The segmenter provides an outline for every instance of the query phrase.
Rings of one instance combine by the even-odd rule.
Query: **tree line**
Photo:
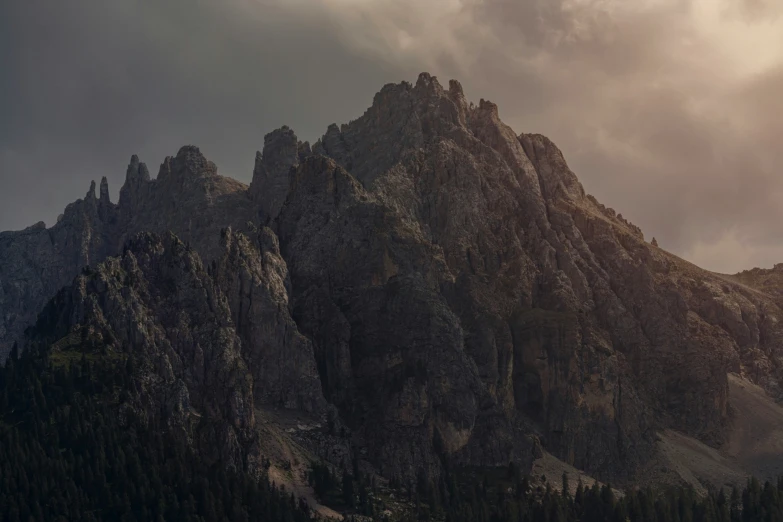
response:
[[[49,349],[43,346],[30,346],[20,357],[16,346],[0,373],[0,522],[73,521],[172,522],[250,521],[295,522],[310,520],[309,509],[291,495],[269,483],[266,477],[254,478],[247,474],[231,472],[221,465],[209,465],[185,443],[154,422],[146,427],[130,418],[120,423],[118,408],[135,375],[131,359],[84,353],[65,364],[55,364]]]
[[[243,521],[297,522],[311,520],[312,515],[305,503],[268,481],[268,477],[230,471],[220,463],[207,463],[181,438],[170,434],[153,415],[147,424],[120,417],[120,404],[127,400],[138,374],[132,357],[86,346],[65,356],[42,344],[29,346],[21,356],[15,346],[0,374],[0,522],[61,521],[171,521],[204,522]],[[443,456],[443,471],[434,482],[421,473],[415,485],[390,484],[390,488],[380,488],[373,477],[360,474],[356,457],[350,469],[314,463],[309,474],[310,483],[321,502],[346,514],[346,518],[398,521],[492,522],[783,522],[783,479],[764,483],[751,478],[743,488],[721,489],[702,497],[686,486],[663,490],[637,489],[618,496],[609,485],[572,486],[566,474],[558,491],[548,482],[535,486],[512,464],[504,470],[465,471],[454,466]],[[403,497],[407,508],[392,513],[388,511],[390,490]]]
[[[610,485],[595,483],[588,487],[579,481],[574,485],[567,474],[562,474],[560,486],[557,490],[544,476],[537,487],[512,464],[499,475],[495,469],[463,474],[444,460],[443,473],[433,482],[420,475],[416,488],[406,490],[410,508],[384,518],[385,501],[375,483],[355,472],[343,469],[341,474],[322,464],[313,464],[311,482],[318,496],[328,505],[353,508],[348,518],[366,515],[395,522],[429,521],[464,522],[783,522],[783,476],[775,482],[762,483],[756,478],[749,479],[743,488],[713,490],[701,497],[690,487],[670,487],[663,490],[635,489],[618,496]]]

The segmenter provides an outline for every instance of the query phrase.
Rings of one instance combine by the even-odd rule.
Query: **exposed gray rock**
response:
[[[456,81],[445,91],[434,78],[423,73],[415,84],[385,85],[363,117],[339,128],[332,125],[313,151],[331,156],[387,208],[392,210],[444,257],[440,289],[464,334],[464,347],[477,366],[484,388],[510,424],[532,422],[548,449],[572,465],[616,480],[631,479],[635,467],[654,451],[651,435],[656,428],[673,427],[717,445],[722,442],[729,416],[726,373],[782,343],[775,327],[756,337],[758,318],[773,305],[763,296],[750,296],[734,285],[715,297],[711,275],[645,244],[640,229],[586,194],[555,145],[541,135],[515,135],[499,118],[497,106],[482,99],[478,106],[468,105]],[[296,255],[289,253],[285,227],[280,223],[285,256],[292,264],[294,295],[298,296]],[[768,390],[775,392],[777,377],[767,377]],[[337,244],[329,248],[347,251],[349,246]],[[327,223],[343,221],[321,215]],[[703,289],[711,297],[695,298]],[[353,346],[349,337],[341,345]]]
[[[242,340],[242,354],[254,378],[254,394],[256,402],[319,414],[325,414],[327,405],[323,396],[312,344],[309,339],[302,335],[292,317],[289,299],[290,282],[286,264],[280,255],[277,236],[266,227],[253,231],[250,238],[229,229],[222,234],[224,254],[216,263],[212,275],[217,285],[227,297],[236,331]]]
[[[55,226],[49,229],[41,222],[22,231],[0,233],[0,360],[4,360],[14,343],[21,340],[24,329],[33,324],[38,313],[47,301],[64,285],[70,282],[81,267],[101,261],[110,253],[114,253],[117,234],[117,207],[108,201],[96,199],[94,182],[85,197],[67,206],[62,217]]]
[[[78,334],[142,366],[142,377],[134,388],[138,390],[130,405],[142,419],[163,415],[163,420],[171,429],[178,429],[196,445],[208,461],[220,461],[238,469],[256,469],[259,464],[253,460],[258,443],[254,426],[253,378],[241,356],[241,342],[234,329],[227,300],[206,273],[197,254],[173,235],[164,239],[145,233],[132,237],[121,257],[108,259],[92,269],[87,269],[53,299],[41,315],[34,334],[54,341]]]
[[[309,153],[309,145],[299,142],[293,131],[286,126],[265,135],[263,153],[257,152],[254,171],[249,193],[253,199],[260,207],[260,217],[262,224],[275,219],[279,213],[288,192],[291,169],[299,163],[301,157],[306,157]]]
[[[278,222],[283,255],[288,262],[293,283],[294,315],[302,330],[312,338],[327,399],[336,404],[359,439],[366,441],[374,461],[385,475],[414,483],[420,469],[436,472],[440,462],[433,450],[433,438],[438,437],[447,453],[470,453],[469,462],[481,465],[503,465],[511,460],[524,460],[530,452],[526,437],[493,438],[499,431],[486,428],[484,438],[470,436],[476,429],[492,422],[510,433],[512,428],[493,405],[488,391],[482,386],[476,366],[465,351],[463,330],[439,289],[452,279],[440,250],[390,208],[362,188],[354,178],[334,162],[321,157],[308,158],[296,171],[291,193]]]
[[[105,178],[101,181],[100,198],[96,198],[94,181],[84,199],[68,205],[61,219],[48,230],[42,222],[21,232],[0,232],[0,360],[4,360],[14,343],[20,340],[24,329],[34,323],[37,314],[47,301],[63,286],[69,283],[82,267],[101,262],[108,256],[118,254],[127,240],[140,231],[150,231],[163,234],[172,231],[209,261],[221,255],[220,229],[230,226],[242,231],[253,212],[246,185],[218,175],[214,163],[207,161],[197,147],[183,147],[175,157],[164,160],[157,179],[150,179],[147,167],[134,155],[131,159],[118,205],[111,203]]]
[[[174,232],[205,260],[217,301],[237,344],[231,348],[253,378],[251,392],[258,404],[295,408],[321,414],[336,406],[351,438],[386,476],[412,481],[420,469],[437,475],[442,451],[469,465],[504,465],[514,459],[525,465],[544,448],[572,465],[612,482],[629,481],[655,449],[655,430],[673,428],[715,446],[724,443],[731,418],[727,371],[734,371],[763,386],[773,397],[782,398],[783,294],[779,269],[728,276],[706,272],[646,242],[640,228],[587,194],[552,141],[536,133],[517,135],[503,123],[493,102],[469,103],[456,80],[445,89],[426,72],[415,82],[384,86],[363,116],[343,126],[331,125],[311,149],[286,126],[266,136],[250,188],[221,176],[195,147],[185,147],[173,158],[167,158],[155,180],[134,155],[117,205],[110,204],[104,182],[96,199],[94,185],[84,200],[72,204],[51,230],[40,224],[23,231],[0,234],[0,345],[6,352],[50,296],[83,267],[121,252],[122,245],[139,231]],[[199,360],[184,357],[201,345],[191,330],[198,303],[172,301],[189,319],[182,325],[182,346],[168,340],[183,366],[171,362],[173,375],[201,368]],[[203,383],[182,378],[188,390],[187,401],[181,386],[170,393],[172,411],[185,410],[185,402],[209,406],[198,390]],[[242,429],[232,428],[241,447]],[[269,226],[256,229],[248,220]]]
[[[119,206],[121,233],[115,248],[119,249],[127,239],[140,231],[151,231],[161,234],[171,231],[183,241],[190,245],[208,262],[223,254],[220,239],[220,231],[229,226],[236,230],[243,230],[254,215],[253,205],[247,193],[247,186],[230,178],[220,176],[214,163],[206,159],[197,147],[186,146],[181,148],[176,156],[166,158],[160,168],[157,179],[151,180],[145,166],[131,158],[125,185],[121,192]]]

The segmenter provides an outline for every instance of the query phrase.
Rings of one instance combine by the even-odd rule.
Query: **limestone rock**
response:
[[[773,306],[765,296],[752,296],[731,284],[716,295],[712,276],[664,252],[650,249],[638,227],[586,194],[555,145],[541,135],[516,135],[500,120],[497,106],[482,99],[478,106],[467,104],[457,84],[445,91],[432,76],[423,73],[416,84],[385,85],[363,117],[341,127],[332,126],[313,150],[334,159],[374,197],[442,255],[447,269],[438,268],[440,292],[462,329],[465,351],[476,365],[483,388],[509,424],[531,422],[548,449],[568,463],[616,480],[631,480],[635,468],[655,450],[650,435],[657,428],[672,427],[717,445],[722,442],[729,419],[727,372],[768,355],[782,339],[775,329],[758,326],[763,311]],[[290,255],[295,297],[298,293],[296,257],[288,253],[286,229],[280,226],[285,258]],[[764,376],[769,392],[778,390],[777,377]],[[497,427],[490,440],[501,440],[503,429]],[[775,337],[756,336],[760,328]],[[343,336],[350,338],[352,330],[343,327]],[[327,223],[340,222],[338,217],[325,218]]]
[[[162,411],[164,424],[183,431],[209,460],[224,462],[239,470],[254,465],[247,460],[257,442],[254,424],[253,379],[241,356],[241,342],[234,329],[228,302],[205,271],[197,254],[173,235],[163,238],[145,232],[135,236],[129,241],[122,256],[109,258],[93,268],[86,269],[51,301],[43,311],[33,333],[37,340],[48,339],[58,347],[58,341],[76,333],[88,338],[92,337],[121,357],[130,357],[143,367],[143,378],[134,386],[139,392],[132,400],[139,417],[151,420]]]
[[[157,178],[151,181],[145,165],[132,158],[128,170],[125,186],[121,192],[119,207],[120,219],[120,233],[115,247],[115,251],[137,232],[150,231],[163,234],[171,231],[197,251],[206,262],[221,256],[220,231],[229,226],[236,230],[243,230],[246,224],[253,216],[252,204],[247,193],[247,186],[230,178],[220,176],[214,163],[206,159],[197,147],[185,146],[173,157],[166,158],[160,168]]]
[[[20,341],[24,330],[35,322],[38,313],[47,301],[64,285],[71,281],[82,267],[102,260],[108,255],[115,252],[118,212],[117,207],[107,200],[95,198],[95,183],[93,182],[85,198],[68,205],[56,225],[49,229],[41,222],[22,231],[0,233],[0,360],[4,360],[14,343]]]
[[[256,153],[256,161],[249,193],[253,199],[260,207],[261,221],[266,222],[277,217],[288,192],[291,169],[300,163],[300,156],[307,156],[309,146],[298,141],[296,136],[290,128],[285,126],[265,135],[263,153]]]
[[[291,315],[291,305],[289,301],[290,281],[286,264],[280,254],[277,236],[266,227],[252,231],[251,238],[227,228],[222,235],[224,255],[216,261],[212,275],[219,288],[227,296],[236,330],[242,341],[242,354],[254,378],[254,394],[256,402],[319,414],[325,413],[327,404],[324,399],[311,341],[300,333]]]
[[[436,437],[449,453],[472,453],[466,460],[482,465],[501,465],[511,460],[521,460],[530,453],[525,437],[500,441],[488,424],[494,421],[509,432],[513,429],[494,406],[487,390],[482,385],[475,365],[464,347],[464,331],[439,290],[452,280],[441,251],[389,207],[367,191],[354,178],[334,162],[320,156],[305,160],[296,171],[291,193],[279,219],[280,246],[291,272],[294,318],[313,342],[326,398],[335,404],[359,438],[364,440],[383,474],[414,483],[420,470],[436,472],[439,463],[432,447]],[[485,437],[470,437],[476,427],[484,429]]]
[[[37,314],[49,299],[63,286],[69,283],[83,266],[99,263],[109,256],[119,254],[127,240],[143,230],[164,234],[171,230],[210,261],[221,255],[220,230],[229,226],[242,231],[253,213],[246,186],[229,178],[219,176],[214,163],[207,161],[197,147],[183,147],[176,157],[165,159],[157,179],[151,179],[146,165],[135,155],[131,157],[118,205],[110,202],[108,184],[105,179],[101,180],[100,197],[96,197],[94,181],[84,198],[69,205],[55,225],[48,229],[41,223],[24,231],[0,233],[0,360],[4,360],[16,340],[21,340],[24,329],[34,323]]]
[[[190,289],[175,298],[153,283],[174,269],[146,269],[142,258],[164,260],[202,272],[188,256],[167,257],[151,247],[123,258],[124,274],[144,274],[151,297],[139,303],[173,317],[152,321],[161,334],[127,327],[126,338],[167,356],[160,375],[180,376],[185,386],[171,389],[170,411],[186,410],[185,403],[211,408],[199,373],[204,343],[220,347],[252,381],[239,395],[261,404],[336,416],[350,438],[385,476],[413,482],[420,471],[436,476],[443,451],[464,465],[528,464],[543,448],[569,464],[616,483],[630,482],[655,450],[655,431],[673,429],[717,447],[725,442],[732,416],[727,373],[733,371],[762,386],[773,398],[782,399],[783,270],[754,270],[731,276],[706,272],[648,243],[639,227],[586,193],[560,151],[546,136],[516,133],[501,121],[499,108],[487,99],[472,105],[456,80],[445,90],[434,76],[422,73],[416,83],[384,85],[365,114],[344,126],[331,125],[311,148],[285,126],[267,135],[249,188],[222,176],[195,146],[185,147],[164,162],[155,180],[134,155],[117,205],[110,203],[105,185],[68,207],[59,223],[0,235],[0,345],[6,352],[48,299],[87,266],[119,254],[138,232],[176,233],[208,267],[208,279],[179,275],[174,279],[203,288],[209,298]],[[244,425],[236,412],[220,421],[233,426],[223,446],[242,447]],[[219,343],[196,325],[200,317],[224,334]],[[77,312],[93,301],[78,297]],[[199,299],[213,305],[208,315]],[[105,321],[115,321],[100,305]],[[88,295],[107,295],[96,287]]]

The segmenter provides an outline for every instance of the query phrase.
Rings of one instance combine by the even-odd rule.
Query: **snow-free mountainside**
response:
[[[313,495],[301,473],[313,461],[349,468],[395,487],[438,482],[446,462],[464,469],[505,468],[568,471],[621,488],[635,485],[688,483],[700,490],[783,474],[783,372],[783,281],[779,268],[726,275],[705,271],[647,242],[640,229],[586,193],[555,144],[542,135],[517,134],[500,120],[497,106],[486,100],[469,104],[456,80],[445,88],[425,72],[415,82],[385,85],[362,117],[339,127],[333,124],[312,147],[286,126],[267,135],[249,186],[226,177],[192,145],[163,161],[156,179],[134,155],[117,203],[111,203],[106,179],[68,207],[55,225],[36,224],[22,231],[0,233],[0,354],[4,360],[12,348],[47,345],[61,362],[75,346],[134,360],[139,378],[121,404],[136,417],[157,420],[206,459],[239,470],[263,469],[302,495]]]

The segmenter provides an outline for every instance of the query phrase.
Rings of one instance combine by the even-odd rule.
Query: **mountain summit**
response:
[[[249,187],[223,176],[193,145],[164,161],[157,178],[133,155],[117,205],[109,201],[107,184],[67,207],[57,225],[0,233],[0,352],[4,357],[61,287],[71,288],[49,304],[59,337],[85,327],[110,334],[117,350],[165,358],[164,385],[187,393],[193,413],[227,428],[204,433],[205,444],[240,463],[269,449],[258,441],[259,419],[296,411],[330,427],[322,438],[303,434],[315,455],[338,464],[356,459],[387,479],[407,484],[442,473],[444,459],[466,466],[507,466],[511,461],[528,470],[544,449],[565,463],[612,483],[641,483],[655,474],[655,480],[690,480],[698,471],[677,468],[664,460],[686,446],[719,450],[734,447],[739,412],[732,405],[737,387],[750,386],[761,400],[782,399],[780,295],[768,290],[770,275],[758,289],[750,275],[732,277],[709,273],[645,241],[642,230],[586,193],[558,148],[543,135],[517,134],[500,120],[498,106],[486,100],[469,104],[458,81],[445,87],[424,72],[416,82],[385,85],[362,116],[343,126],[332,125],[312,147],[286,126],[266,135]],[[721,464],[732,477],[758,471],[749,448],[740,448]],[[85,265],[96,267],[98,276],[78,275]]]

